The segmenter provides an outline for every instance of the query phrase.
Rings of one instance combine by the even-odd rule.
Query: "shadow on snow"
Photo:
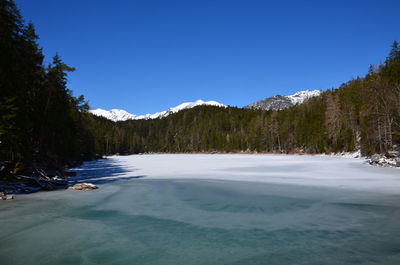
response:
[[[123,181],[142,178],[146,176],[142,175],[137,175],[127,176],[126,173],[135,171],[135,169],[127,168],[116,162],[111,159],[102,159],[98,160],[86,162],[80,167],[70,170],[72,171],[76,171],[77,175],[73,177],[68,178],[69,185],[73,185],[77,183],[85,182],[89,182],[96,185],[100,184],[104,184],[111,183],[118,181]]]

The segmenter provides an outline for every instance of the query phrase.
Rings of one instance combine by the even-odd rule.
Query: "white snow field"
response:
[[[113,179],[133,176],[144,177],[148,179],[200,179],[241,181],[314,186],[341,188],[400,194],[400,170],[395,168],[385,168],[368,165],[363,159],[343,157],[297,155],[216,154],[152,154],[148,155],[112,156],[107,158],[109,162],[123,169],[120,173],[109,176],[101,176],[101,179]],[[79,170],[85,170],[91,167],[91,162],[87,164]],[[96,176],[87,180],[99,180]]]

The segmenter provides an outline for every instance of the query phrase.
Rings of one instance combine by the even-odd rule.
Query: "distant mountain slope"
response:
[[[321,95],[321,90],[305,90],[296,93],[290,96],[278,95],[261,100],[249,105],[245,106],[245,108],[255,109],[272,110],[279,110],[287,108],[302,103],[307,99]]]
[[[89,112],[97,116],[100,116],[108,119],[114,121],[124,121],[134,119],[138,118],[137,117],[137,115],[131,114],[124,110],[118,109],[107,110],[101,109],[96,109],[94,110],[89,110]]]
[[[137,115],[126,112],[128,111],[118,109],[106,110],[100,109],[90,110],[91,113],[97,116],[101,116],[114,121],[138,120],[143,119],[147,120],[150,119],[156,119],[166,117],[171,114],[182,110],[191,108],[202,105],[206,105],[222,107],[226,107],[225,105],[215,101],[208,101],[198,100],[194,102],[186,102],[179,105],[175,107],[170,108],[167,110],[159,112],[153,114]]]

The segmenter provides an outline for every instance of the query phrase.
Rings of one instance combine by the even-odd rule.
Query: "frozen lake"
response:
[[[19,196],[14,201],[0,202],[0,264],[214,264],[400,264],[400,169],[374,167],[364,164],[362,160],[345,158],[313,156],[247,155],[138,155],[112,158],[87,163],[78,170],[79,176],[74,180],[90,182],[99,185],[101,189],[87,192],[66,190]]]

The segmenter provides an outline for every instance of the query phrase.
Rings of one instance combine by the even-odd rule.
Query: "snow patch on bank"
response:
[[[363,156],[362,155],[360,150],[356,150],[358,151],[350,152],[343,152],[335,153],[321,154],[320,156],[338,157],[347,158],[355,158],[364,159],[366,162],[367,157]]]

